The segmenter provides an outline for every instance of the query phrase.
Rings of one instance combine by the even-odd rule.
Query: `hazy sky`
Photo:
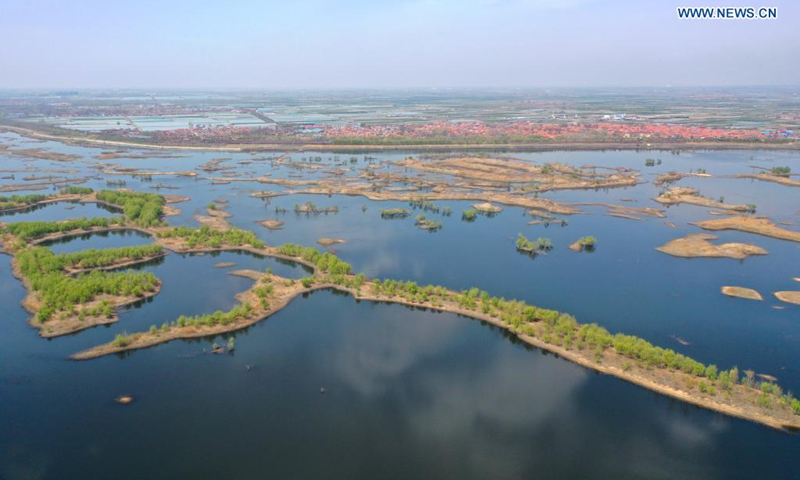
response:
[[[242,88],[259,89],[282,88],[547,86],[800,85],[800,0],[721,1],[709,0],[218,0],[3,0],[0,9],[0,88],[107,87]],[[678,20],[675,6],[773,6],[779,8],[778,20]]]

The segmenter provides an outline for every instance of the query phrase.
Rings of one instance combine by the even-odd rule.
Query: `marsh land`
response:
[[[3,248],[8,257],[3,301],[10,311],[3,379],[33,378],[35,372],[67,357],[86,361],[58,363],[61,376],[82,387],[77,399],[65,399],[73,415],[128,395],[137,401],[99,414],[145,436],[126,416],[135,411],[154,420],[160,408],[177,408],[188,381],[211,385],[183,395],[212,403],[201,408],[212,417],[219,402],[238,405],[252,415],[264,441],[277,441],[283,420],[256,415],[265,392],[305,443],[317,427],[355,445],[361,423],[383,430],[403,428],[408,439],[470,435],[498,449],[503,443],[471,422],[478,415],[499,426],[515,422],[526,437],[570,425],[577,435],[599,439],[609,427],[662,442],[664,425],[680,424],[713,440],[712,451],[743,442],[751,453],[732,463],[692,459],[697,468],[747,469],[748,459],[771,457],[778,475],[785,473],[779,459],[796,448],[796,438],[782,431],[800,427],[797,401],[790,392],[800,387],[794,356],[800,326],[796,324],[797,190],[789,183],[758,178],[750,164],[800,167],[793,151],[658,151],[661,164],[647,166],[652,153],[624,152],[471,153],[402,151],[397,153],[261,152],[166,151],[162,157],[128,148],[102,160],[103,150],[3,133],[0,141],[17,154],[5,155],[2,208]],[[13,387],[5,418],[18,418],[53,392]],[[433,418],[454,401],[466,410],[453,413],[453,428],[431,432],[411,419]],[[21,436],[44,450],[45,425]],[[351,426],[318,422],[331,407]],[[56,409],[41,418],[57,426],[67,411]],[[497,416],[512,396],[513,419]],[[317,438],[309,447],[321,453],[332,444]],[[41,189],[43,171],[62,177]],[[514,448],[499,455],[505,461],[521,461]],[[676,447],[661,444],[671,457],[689,455]],[[100,437],[108,432],[99,421],[87,427]],[[393,404],[403,419],[378,413]],[[476,392],[493,390],[499,395],[484,402]],[[675,432],[673,442],[688,442],[691,436]],[[754,298],[753,291],[764,300],[748,302],[727,296]],[[114,454],[100,462],[127,462]],[[535,247],[520,249],[519,235]],[[365,416],[343,407],[356,403]],[[401,448],[402,455],[417,457],[421,453]],[[544,385],[572,385],[548,392]],[[606,412],[628,410],[626,419]],[[60,466],[67,458],[51,450]],[[416,393],[436,402],[427,406]]]

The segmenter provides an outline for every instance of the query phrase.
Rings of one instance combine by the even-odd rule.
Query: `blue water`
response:
[[[251,286],[251,280],[226,274],[233,269],[269,269],[295,279],[306,274],[301,267],[228,251],[217,255],[172,255],[142,268],[162,278],[163,290],[148,302],[123,310],[117,323],[50,340],[39,338],[19,305],[25,290],[11,275],[7,256],[0,264],[0,298],[6,308],[0,345],[0,478],[135,478],[796,478],[797,437],[683,404],[525,346],[497,329],[457,316],[361,302],[326,291],[298,299],[272,318],[237,333],[234,355],[205,354],[213,341],[224,342],[229,336],[173,342],[144,350],[80,363],[65,360],[72,353],[112,339],[117,333],[139,331],[186,314],[202,314],[236,305],[235,294]],[[459,214],[473,202],[436,202],[454,209],[451,218],[427,213],[445,226],[433,234],[415,228],[412,219],[382,220],[381,208],[408,207],[404,202],[372,202],[360,197],[292,195],[264,201],[250,196],[254,191],[283,189],[250,181],[212,186],[201,171],[198,179],[165,176],[150,183],[128,178],[126,188],[147,191],[157,182],[179,188],[161,191],[192,197],[176,205],[183,213],[168,219],[172,225],[198,225],[192,217],[214,199],[225,198],[233,225],[252,230],[270,244],[294,242],[312,246],[322,236],[347,240],[329,248],[369,276],[406,279],[458,289],[476,286],[495,294],[573,313],[581,322],[596,322],[723,367],[736,365],[776,376],[785,388],[800,392],[800,317],[798,307],[777,301],[771,292],[800,288],[800,244],[736,232],[716,232],[720,242],[751,242],[768,250],[769,255],[744,259],[677,259],[653,250],[671,239],[701,230],[689,223],[712,218],[703,207],[680,205],[666,209],[667,217],[634,221],[606,216],[603,208],[586,206],[564,226],[529,225],[523,209],[507,207],[498,215],[463,223]],[[632,167],[648,182],[660,173],[705,168],[714,178],[687,178],[678,183],[729,203],[757,203],[759,212],[798,230],[800,189],[721,176],[750,172],[748,165],[787,165],[800,172],[800,156],[795,153],[721,151],[672,154],[668,152],[557,152],[508,155],[525,160]],[[213,158],[230,157],[238,175],[286,177],[299,174],[313,178],[322,174],[258,161],[245,166],[236,163],[278,154],[175,153],[185,158],[120,159],[110,161],[128,167],[189,171]],[[636,207],[660,207],[652,199],[660,188],[646,182],[636,187],[604,191],[548,192],[543,197],[570,202],[607,202]],[[47,142],[31,144],[11,134],[0,134],[1,142],[83,155],[83,160],[67,163],[0,157],[5,167],[89,170],[102,150]],[[127,232],[74,238],[50,246],[57,252],[150,243],[149,237]],[[61,204],[1,219],[5,222],[109,215],[91,205],[68,210]],[[530,238],[549,237],[556,247],[548,254],[532,258],[516,253],[513,242],[520,231]],[[753,287],[765,296],[763,303],[729,298],[719,292],[722,285]],[[315,216],[294,214],[294,204],[338,205],[340,213]],[[598,237],[595,253],[575,253],[566,246],[586,234]],[[293,161],[322,156],[326,166],[348,161],[350,154],[291,153]],[[276,218],[286,222],[282,230],[270,231],[255,222]],[[134,404],[122,407],[112,401],[122,393],[135,396]],[[405,158],[409,152],[373,155],[381,162]],[[662,165],[645,168],[647,157],[662,158]],[[91,180],[87,185],[105,189],[105,180]],[[216,268],[217,262],[235,262],[234,268]],[[675,341],[673,335],[691,342],[687,347]]]

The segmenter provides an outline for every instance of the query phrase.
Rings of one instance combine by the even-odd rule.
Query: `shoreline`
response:
[[[121,347],[110,343],[94,347],[71,355],[70,360],[84,361],[124,352],[148,348],[175,340],[216,336],[246,328],[267,319],[287,307],[297,298],[316,291],[333,290],[349,294],[357,301],[397,304],[410,307],[450,313],[491,324],[510,333],[531,346],[556,354],[566,360],[585,368],[609,375],[658,393],[713,411],[762,424],[785,432],[800,428],[800,418],[788,420],[771,417],[758,412],[749,411],[738,406],[703,397],[641,375],[649,370],[639,366],[627,371],[615,364],[627,358],[613,351],[605,353],[604,361],[610,361],[609,365],[593,361],[580,351],[571,350],[549,343],[530,335],[515,331],[513,327],[490,315],[451,305],[434,305],[430,303],[417,303],[398,296],[391,297],[360,292],[352,288],[325,282],[305,288],[301,286],[292,290],[290,295],[281,298],[279,302],[264,311],[257,311],[249,317],[230,324],[211,327],[174,327],[178,330],[154,335],[143,332],[129,344]],[[237,295],[237,299],[245,300],[247,296],[259,283],[259,279],[252,275],[243,275],[254,280],[253,287]],[[682,372],[663,370],[669,375],[679,378],[689,375]],[[372,289],[372,282],[367,282],[363,286]],[[747,388],[737,384],[734,388]],[[286,280],[281,277],[273,276],[278,280]],[[252,272],[264,276],[260,272]]]
[[[117,147],[159,150],[207,151],[230,152],[259,152],[312,151],[324,152],[359,151],[370,152],[411,150],[420,151],[453,150],[497,150],[543,152],[548,151],[590,151],[613,150],[636,150],[649,151],[672,150],[800,150],[800,142],[775,143],[771,142],[756,142],[690,141],[654,143],[637,143],[620,141],[608,142],[511,143],[459,144],[409,144],[405,145],[367,144],[347,144],[303,142],[290,144],[276,143],[252,144],[188,145],[165,145],[77,137],[45,133],[31,128],[0,124],[0,131],[5,130],[33,138],[56,141],[64,143],[100,147]]]

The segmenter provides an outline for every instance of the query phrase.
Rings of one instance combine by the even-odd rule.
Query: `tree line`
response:
[[[278,247],[278,252],[283,255],[301,258],[306,261],[313,263],[320,271],[334,275],[348,275],[351,271],[351,265],[338,258],[337,256],[327,252],[323,253],[312,247],[305,247],[291,243],[287,243]]]
[[[159,238],[179,238],[185,240],[190,248],[202,247],[213,248],[219,248],[223,246],[235,246],[250,245],[256,248],[262,248],[266,245],[251,231],[244,230],[233,228],[223,231],[212,229],[205,224],[199,228],[179,227],[157,233]]]
[[[75,219],[58,222],[32,221],[28,222],[16,222],[7,224],[4,231],[12,234],[24,241],[28,241],[54,233],[58,233],[69,232],[73,230],[87,230],[100,227],[104,228],[113,225],[120,225],[124,223],[123,217],[99,218],[86,219],[85,217],[80,219]]]
[[[35,267],[41,274],[62,271],[68,268],[79,268],[86,269],[107,267],[123,261],[134,261],[163,254],[163,248],[159,245],[143,245],[135,246],[105,249],[90,249],[72,253],[55,255],[48,247],[32,247],[19,253],[16,257],[20,263],[25,262],[25,271]]]

